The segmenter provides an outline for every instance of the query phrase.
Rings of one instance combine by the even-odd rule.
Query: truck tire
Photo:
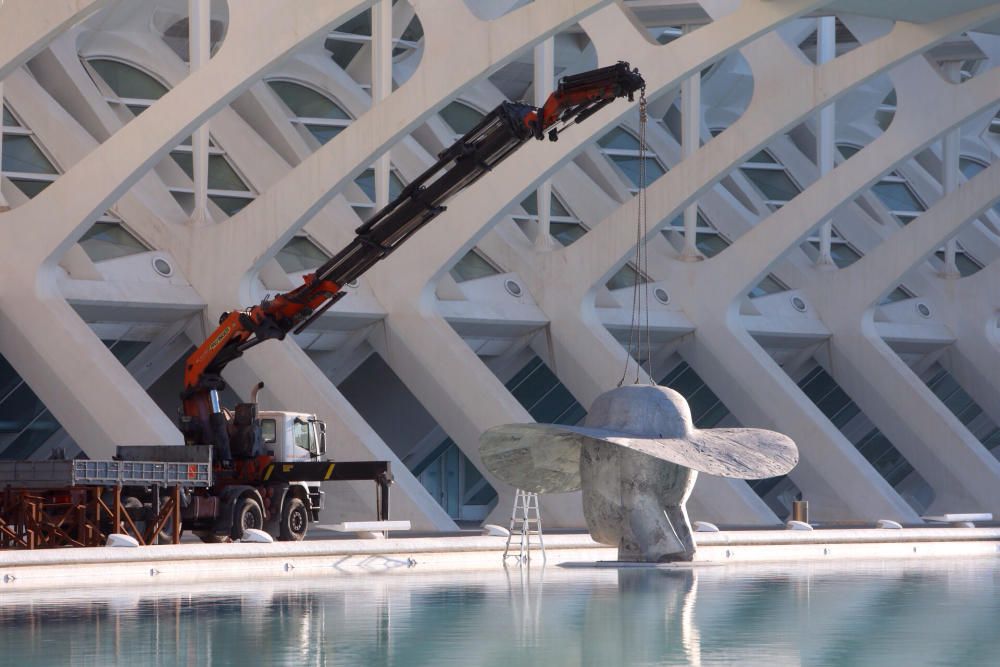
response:
[[[303,540],[308,530],[309,514],[305,504],[298,498],[291,497],[286,500],[281,517],[279,541],[299,541]]]
[[[251,498],[244,498],[236,504],[233,520],[231,535],[233,540],[241,539],[246,528],[262,529],[264,522],[262,509],[258,503]]]

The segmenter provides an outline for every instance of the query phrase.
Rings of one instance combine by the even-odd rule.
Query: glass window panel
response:
[[[986,168],[984,165],[976,161],[964,157],[959,160],[960,169],[965,177],[970,180]]]
[[[627,264],[621,269],[606,283],[606,287],[610,290],[620,289],[633,286],[637,284],[648,282],[635,268]]]
[[[753,163],[770,164],[779,164],[767,151],[762,150],[757,153],[748,159],[747,162]]]
[[[587,231],[581,224],[560,222],[550,222],[550,235],[554,238],[563,246],[568,246],[583,236]]]
[[[975,260],[962,251],[957,251],[955,257],[955,262],[959,272],[962,277],[973,275],[982,269],[982,266]],[[946,255],[944,251],[938,251],[934,254],[943,265]]]
[[[964,252],[956,253],[956,264],[962,277],[973,275],[982,269],[981,265]]]
[[[331,100],[313,89],[293,82],[276,80],[267,83],[294,114],[299,117],[350,120],[350,116],[340,107]]]
[[[852,264],[861,259],[862,255],[847,243],[833,243],[831,246],[831,256],[835,264],[840,268],[844,268]],[[818,241],[811,241],[810,243],[815,250],[819,252],[820,244]]]
[[[107,222],[96,222],[82,237],[79,242],[92,261],[97,262],[145,252],[149,250],[145,245],[120,224]]]
[[[275,443],[277,439],[276,435],[277,428],[275,419],[261,419],[262,439],[265,444],[271,444]]]
[[[550,215],[564,217],[573,217],[570,212],[553,193],[551,196]]]
[[[845,160],[849,159],[859,152],[861,149],[855,146],[841,144],[837,146],[837,147]]]
[[[532,191],[520,204],[523,209],[530,215],[538,216],[537,195],[537,191]]]
[[[0,356],[0,401],[22,383],[22,379],[12,366],[7,361],[3,356]]]
[[[744,168],[744,173],[756,186],[766,199],[781,202],[787,202],[794,198],[800,191],[798,187],[788,176],[784,170],[768,170]]]
[[[223,155],[209,155],[208,189],[215,190],[249,191],[249,189],[228,161]],[[193,154],[185,151],[174,151],[170,155],[189,177],[193,179]]]
[[[889,181],[881,181],[871,188],[890,211],[906,211],[921,212],[925,209],[911,189],[906,183]]]
[[[339,66],[343,69],[347,68],[355,57],[360,51],[363,45],[362,43],[342,41],[334,38],[328,38],[324,44],[325,49],[331,54],[331,59]]]
[[[45,406],[42,402],[26,383],[23,383],[0,403],[0,432],[18,432],[25,428],[35,417],[45,410]]]
[[[497,498],[497,493],[493,487],[487,482],[483,487],[467,500],[466,505],[478,506],[489,505]]]
[[[372,32],[371,13],[371,9],[366,10],[346,21],[335,28],[333,32],[338,32],[359,35],[371,36]]]
[[[418,18],[414,17],[403,32],[400,37],[401,40],[411,42],[419,42],[424,36],[422,25]]]
[[[326,143],[343,131],[344,128],[339,126],[325,126],[306,124],[305,127],[320,144],[324,144]]]
[[[51,185],[52,181],[45,181],[22,179],[11,179],[11,182],[23,192],[27,197],[32,198],[36,196],[46,188]]]
[[[7,135],[3,137],[2,171],[32,173],[57,174],[58,172],[31,137],[22,135]]]
[[[27,459],[56,432],[61,429],[61,425],[48,410],[43,410],[27,427],[0,455],[0,458],[18,460]]]
[[[897,97],[896,92],[893,88],[883,101],[882,104],[888,106],[897,106]]]
[[[329,258],[319,247],[306,237],[298,236],[290,240],[282,250],[276,255],[276,259],[281,267],[288,273],[293,273],[312,270],[326,262]]]
[[[103,340],[104,344],[109,348],[119,362],[124,366],[131,362],[144,349],[150,344],[146,341],[139,341],[123,340],[113,341]]]
[[[451,276],[458,282],[463,282],[499,274],[500,272],[489,262],[475,251],[469,251],[450,271]]]
[[[621,128],[616,128],[598,140],[598,144],[603,148],[613,149],[630,150],[639,151],[639,142],[637,138],[627,131]]]
[[[236,190],[249,191],[248,187],[229,162],[226,157],[219,155],[209,155],[208,188],[219,190]]]
[[[359,186],[368,198],[373,202],[375,201],[375,176],[374,169],[367,169],[355,179],[355,183]],[[401,180],[394,171],[390,171],[389,184],[389,201],[395,200],[400,194],[404,186]]]
[[[884,305],[912,298],[911,294],[901,286],[897,286],[896,288],[880,301],[880,305]]]
[[[835,264],[840,268],[844,268],[854,263],[860,259],[862,255],[852,248],[850,245],[838,243],[831,246],[831,255]]]
[[[553,193],[550,200],[550,216],[573,217],[569,211]],[[532,191],[521,203],[521,205],[529,215],[538,215],[537,200],[537,191]]]
[[[2,112],[2,125],[10,127],[16,127],[20,126],[20,125],[5,105]]]
[[[715,233],[702,232],[697,235],[696,247],[707,258],[713,257],[730,245],[728,241],[720,235]]]
[[[293,424],[293,442],[295,446],[306,451],[310,451],[309,424],[303,422],[295,421]]]
[[[894,118],[895,113],[891,111],[878,110],[875,115],[876,123],[883,132],[889,128]]]
[[[366,169],[354,181],[371,201],[375,201],[375,178],[374,169]]]
[[[105,59],[92,59],[87,62],[119,97],[141,99],[156,100],[163,96],[168,90],[165,86],[151,76],[132,66],[117,61]]]
[[[608,155],[611,159],[622,171],[635,187],[640,187],[640,176],[639,171],[641,162],[645,161],[645,184],[648,185],[656,180],[666,172],[655,158],[648,157],[641,161],[639,157],[616,155]]]
[[[749,292],[749,297],[753,298],[787,291],[787,288],[773,275],[769,274],[756,286]]]
[[[465,104],[456,101],[452,101],[440,111],[440,116],[454,132],[460,135],[464,135],[478,124],[485,115],[480,112]]]
[[[170,154],[173,159],[189,177],[193,180],[193,154],[186,151],[175,151]]]
[[[210,195],[210,199],[224,212],[229,216],[233,216],[253,201],[252,197],[242,198],[244,197],[230,197],[226,196]]]

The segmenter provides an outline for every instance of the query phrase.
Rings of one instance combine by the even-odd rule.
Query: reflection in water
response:
[[[92,664],[388,665],[667,665],[764,664],[777,665],[990,664],[1000,653],[1000,599],[997,595],[1000,564],[985,559],[947,562],[708,567],[681,569],[605,569],[521,568],[483,573],[374,575],[161,588],[35,592],[0,591],[0,665]]]

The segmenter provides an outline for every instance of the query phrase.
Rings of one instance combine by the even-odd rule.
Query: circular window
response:
[[[513,280],[509,279],[505,281],[504,286],[506,290],[510,294],[515,297],[520,297],[522,294],[522,289],[520,285]]]
[[[356,279],[349,281],[345,286],[353,289],[358,287],[360,282]]]
[[[930,318],[932,314],[931,310],[926,303],[921,302],[916,305],[916,309],[919,315],[924,318]]]
[[[668,293],[662,288],[656,288],[653,293],[656,300],[665,305],[669,304],[670,298]]]
[[[151,261],[155,272],[162,276],[167,277],[172,276],[173,270],[172,265],[163,257],[156,257]]]
[[[808,308],[806,302],[800,297],[796,296],[791,298],[791,303],[794,309],[800,312],[806,312],[807,308]]]

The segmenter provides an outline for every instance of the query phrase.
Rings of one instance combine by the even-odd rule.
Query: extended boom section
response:
[[[642,76],[623,61],[615,65],[566,77],[541,108],[521,103],[504,102],[488,114],[475,127],[439,154],[437,162],[403,189],[399,196],[356,230],[356,238],[312,274],[305,276],[303,285],[250,308],[224,314],[218,327],[186,362],[181,425],[189,444],[215,444],[219,460],[229,460],[227,420],[220,406],[217,392],[226,386],[220,374],[227,364],[251,347],[269,339],[282,339],[289,332],[299,333],[344,295],[340,288],[359,277],[445,210],[444,202],[474,183],[532,138],[556,140],[559,133],[569,125],[583,120],[619,97],[630,98],[645,85]]]

